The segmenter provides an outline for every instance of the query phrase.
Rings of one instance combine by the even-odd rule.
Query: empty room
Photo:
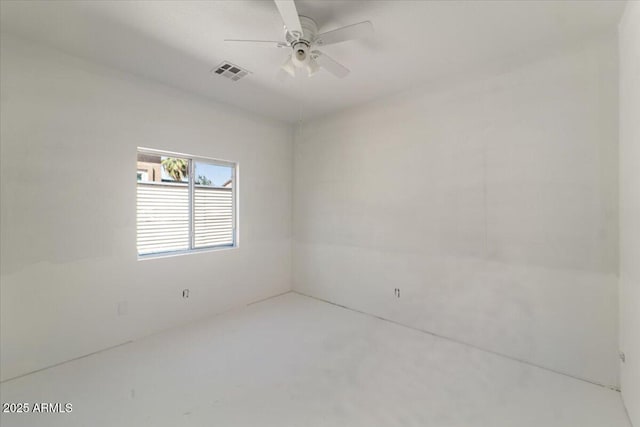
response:
[[[142,1],[112,0],[0,0],[0,426],[5,427],[177,427],[181,426],[300,427],[640,427],[640,0],[337,1],[317,0]]]

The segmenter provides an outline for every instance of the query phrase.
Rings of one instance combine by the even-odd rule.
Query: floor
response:
[[[0,387],[3,402],[71,402],[73,411],[65,414],[1,414],[2,427],[25,426],[155,426],[355,426],[528,427],[630,427],[617,392],[488,353],[294,293],[289,293],[235,311],[3,383]]]

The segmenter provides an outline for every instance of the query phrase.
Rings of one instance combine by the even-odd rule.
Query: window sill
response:
[[[166,258],[180,256],[203,253],[210,252],[214,252],[230,250],[237,249],[239,245],[235,244],[234,245],[230,245],[209,247],[189,250],[184,250],[168,252],[146,254],[137,256],[137,260],[140,261],[150,260],[162,258]]]

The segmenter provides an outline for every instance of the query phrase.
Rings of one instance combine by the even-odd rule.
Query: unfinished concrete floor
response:
[[[366,315],[293,293],[289,293],[235,311],[3,383],[0,389],[2,402],[72,402],[73,412],[65,414],[2,414],[1,426],[137,426],[354,426],[567,427],[630,427],[618,392],[504,358]]]

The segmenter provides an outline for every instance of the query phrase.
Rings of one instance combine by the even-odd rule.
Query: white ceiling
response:
[[[460,73],[502,58],[517,56],[524,52],[566,45],[616,26],[625,2],[611,1],[397,1],[296,1],[299,13],[316,19],[321,32],[364,20],[373,21],[376,32],[370,39],[326,46],[322,50],[352,70],[351,74],[341,81],[323,70],[312,78],[303,77],[281,82],[275,76],[287,54],[286,50],[224,44],[223,38],[283,40],[282,23],[275,4],[269,0],[236,1],[1,1],[0,29],[44,42],[67,52],[274,118],[291,122],[321,115],[434,80],[451,73]],[[250,70],[253,74],[237,83],[211,74],[210,70],[225,59]]]

